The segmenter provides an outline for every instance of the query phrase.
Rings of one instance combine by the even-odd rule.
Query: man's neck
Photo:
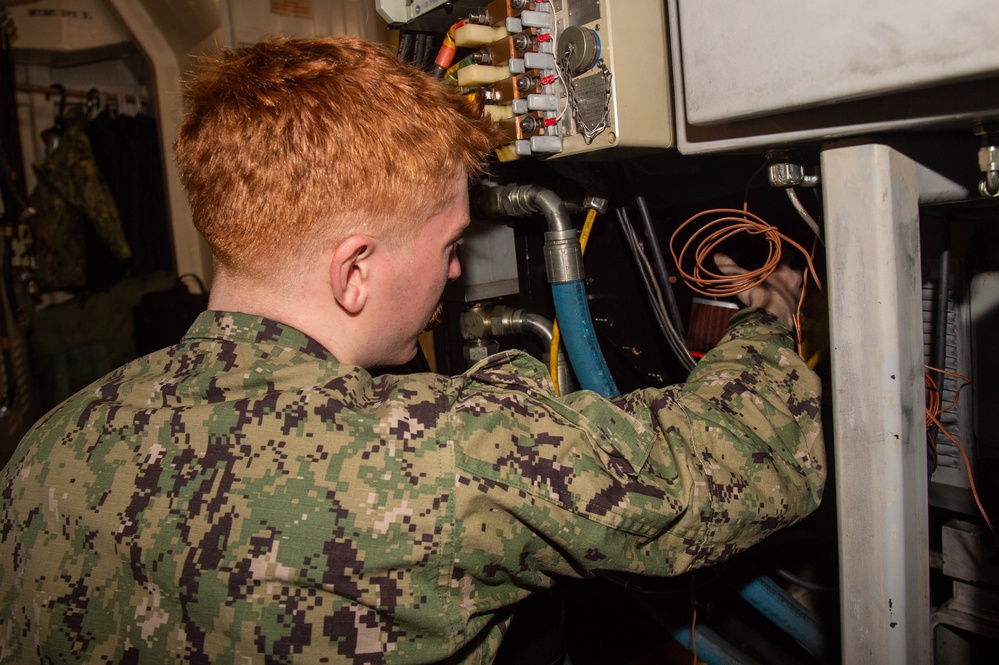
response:
[[[240,312],[264,317],[290,326],[314,339],[343,363],[359,364],[359,358],[352,350],[355,344],[349,332],[355,328],[330,294],[320,282],[303,279],[297,283],[275,280],[262,281],[238,277],[219,271],[213,281],[209,304],[211,310]]]

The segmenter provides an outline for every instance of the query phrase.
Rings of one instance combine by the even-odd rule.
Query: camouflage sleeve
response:
[[[722,560],[816,507],[824,474],[816,378],[793,352],[789,332],[758,311],[738,315],[725,340],[697,367],[686,386],[638,392],[608,400],[584,391],[557,399],[542,364],[520,352],[494,356],[454,379],[433,375],[373,378],[361,368],[341,366],[299,332],[249,315],[207,311],[184,343],[138,360],[97,381],[39,421],[0,476],[0,662],[146,662],[158,658],[210,663],[364,662],[491,662],[517,600],[551,584],[552,573],[585,576],[609,569],[664,575]]]
[[[668,576],[725,559],[814,510],[819,503],[825,474],[818,378],[794,352],[790,332],[772,316],[758,309],[738,313],[723,340],[697,365],[686,384],[664,390],[645,390],[608,400],[586,391],[555,399],[543,367],[521,356],[485,360],[457,381],[454,413],[459,553],[451,583],[471,610],[516,599],[495,597],[502,581],[515,581],[520,588],[546,587],[549,573],[586,576],[605,569]]]

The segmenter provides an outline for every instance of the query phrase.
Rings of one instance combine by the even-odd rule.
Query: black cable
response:
[[[428,48],[429,36],[426,32],[417,32],[414,51],[413,64],[420,69],[424,69],[426,64],[426,53]]]
[[[431,34],[427,34],[427,38],[424,46],[424,50],[421,56],[421,60],[420,69],[426,71],[430,71],[435,63],[436,53],[439,49],[439,44],[435,41],[435,37]]]
[[[669,314],[677,331],[683,336],[684,330],[682,319],[659,243],[656,238],[647,205],[643,196],[638,196],[636,200],[641,216],[654,261],[654,265],[658,272],[662,290],[665,296]]]
[[[0,351],[5,378],[4,390],[0,395],[0,418],[6,418],[10,416],[17,392],[17,380],[15,373],[13,354],[13,337],[7,319],[8,306],[12,309],[14,305],[13,301],[8,300],[7,294],[13,292],[10,282],[13,278],[13,272],[10,266],[11,261],[10,257],[11,253],[10,240],[5,232],[0,240],[0,249],[3,253],[3,278],[5,282],[4,295],[4,302],[0,303],[0,343],[2,347]]]
[[[402,62],[409,62],[410,54],[413,44],[414,38],[412,33],[407,31],[401,31],[399,45],[396,58]]]
[[[668,320],[665,312],[656,297],[655,288],[655,279],[651,272],[651,267],[638,244],[637,237],[626,212],[623,208],[617,208],[616,213],[634,259],[638,265],[639,273],[652,308],[655,320],[673,353],[688,372],[692,370],[696,363],[688,351],[682,338]]]
[[[646,293],[652,307],[657,324],[674,354],[680,356],[677,343],[679,339],[676,333],[664,316],[664,312],[656,295],[656,287],[653,275],[650,272],[648,262],[641,249],[638,240],[627,213],[624,209],[619,208],[616,212],[630,250],[637,264],[640,276],[644,285]]]
[[[13,337],[11,328],[8,324],[8,312],[13,313],[17,300],[13,285],[14,277],[12,259],[11,243],[17,229],[17,223],[34,214],[25,198],[23,179],[14,172],[9,160],[20,160],[22,156],[17,127],[17,117],[15,87],[16,79],[13,68],[13,53],[6,9],[0,3],[0,16],[3,20],[3,25],[0,29],[0,79],[3,90],[3,106],[0,110],[0,189],[4,210],[0,227],[0,273],[3,283],[3,299],[0,303],[0,353],[5,376],[5,384],[0,395],[0,418],[10,417],[17,390],[13,353]]]
[[[30,209],[28,203],[15,188],[14,183],[17,176],[12,170],[6,155],[6,148],[2,136],[0,136],[0,193],[8,204],[8,208],[14,207],[9,205],[12,202],[17,208],[17,212],[10,217],[14,220],[22,211]]]

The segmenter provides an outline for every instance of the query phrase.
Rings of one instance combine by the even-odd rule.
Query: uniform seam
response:
[[[449,391],[444,390],[435,402],[438,420],[444,424],[443,453],[439,457],[440,463],[439,474],[441,489],[448,491],[448,500],[440,519],[447,532],[442,529],[441,538],[441,563],[446,565],[446,574],[442,585],[441,594],[447,623],[451,628],[451,652],[456,651],[462,643],[459,637],[464,628],[453,608],[457,607],[451,582],[454,578],[457,531],[456,527],[457,501],[457,490],[455,476],[457,467],[454,448],[456,427],[454,410],[448,404]]]

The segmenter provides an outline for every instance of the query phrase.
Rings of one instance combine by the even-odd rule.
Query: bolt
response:
[[[584,198],[583,204],[583,208],[596,210],[598,213],[603,214],[606,212],[608,205],[608,199],[604,197],[594,196],[589,195]]]

